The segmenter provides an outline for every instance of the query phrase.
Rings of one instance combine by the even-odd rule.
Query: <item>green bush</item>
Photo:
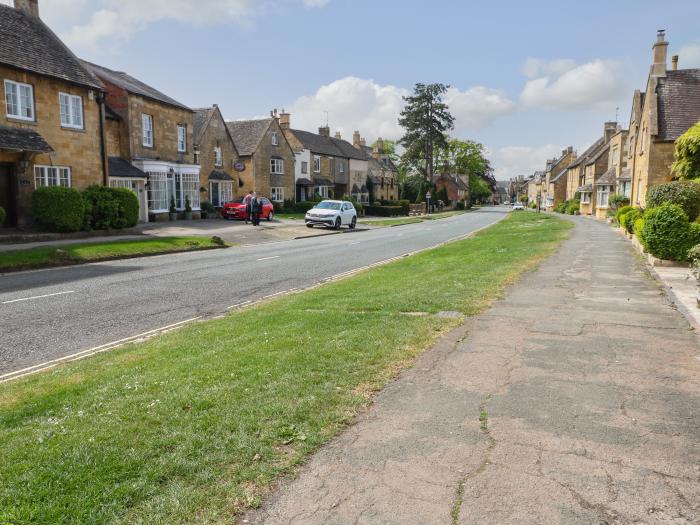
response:
[[[202,201],[200,205],[200,210],[205,213],[214,215],[217,211],[216,208],[211,202],[207,201]]]
[[[616,211],[615,217],[622,226],[622,219],[621,221],[622,216],[628,212],[633,209],[633,207],[628,205],[621,207]]]
[[[536,209],[537,206],[535,202],[531,202],[533,203],[530,203],[529,207],[532,209]]]
[[[569,201],[566,201],[559,203],[555,208],[556,213],[565,214],[569,203]]]
[[[288,199],[284,201],[283,207],[283,211],[289,213],[305,213],[315,205],[318,201],[310,201],[296,202],[292,199]]]
[[[643,211],[638,208],[630,208],[627,212],[620,215],[618,220],[619,220],[621,226],[626,229],[628,233],[633,234],[635,222],[639,219],[643,217]]]
[[[131,190],[123,188],[112,188],[113,195],[119,205],[119,214],[117,220],[113,223],[112,228],[116,229],[131,228],[137,224],[139,219],[139,209],[140,207],[137,195]]]
[[[681,179],[695,179],[700,178],[700,122],[698,122],[677,139],[675,145],[675,160],[672,169],[674,174]]]
[[[691,271],[694,276],[697,280],[700,280],[700,243],[689,250],[688,255],[688,260],[691,264]]]
[[[93,185],[84,190],[83,196],[88,204],[89,216],[89,227],[96,230],[119,229],[136,226],[139,216],[139,204],[137,196],[130,190],[123,188],[112,188],[103,186]]]
[[[32,195],[32,214],[37,223],[48,230],[60,232],[75,232],[80,231],[84,224],[86,211],[86,204],[80,192],[76,189],[59,186],[38,188]]]
[[[671,182],[651,187],[647,192],[646,197],[646,206],[649,208],[655,208],[665,203],[669,203],[677,205],[681,207],[688,217],[690,221],[695,221],[700,214],[700,184],[692,181],[673,181]]]
[[[1,227],[4,223],[6,219],[6,210],[5,212],[4,208],[0,207],[0,225]]]
[[[644,244],[643,230],[644,226],[644,218],[640,218],[633,222],[633,230],[634,234],[638,239],[641,243],[643,246]]]
[[[403,215],[403,208],[400,206],[373,206],[365,206],[364,210],[365,210],[366,215],[373,216],[390,217]]]
[[[679,205],[669,203],[665,203],[646,211],[642,231],[643,244],[646,250],[654,256],[659,258],[680,261],[686,261],[689,250],[700,241],[700,225],[691,225],[687,215]]]
[[[571,200],[567,206],[566,213],[570,215],[574,215],[580,212],[580,201],[578,200]]]
[[[458,201],[456,205],[458,210],[465,210],[466,208],[466,206],[465,201],[461,200],[459,201]]]
[[[629,207],[630,203],[630,199],[629,198],[619,194],[615,194],[609,197],[609,204],[608,213],[612,216],[616,217],[619,210],[624,207]]]

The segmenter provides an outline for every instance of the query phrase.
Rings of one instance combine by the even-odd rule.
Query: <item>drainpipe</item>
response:
[[[103,178],[103,186],[109,186],[108,162],[106,149],[105,126],[105,103],[104,94],[100,93],[96,99],[99,106],[100,128],[100,140],[101,154]]]

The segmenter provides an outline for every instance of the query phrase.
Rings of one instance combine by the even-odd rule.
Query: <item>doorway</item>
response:
[[[6,218],[4,223],[0,227],[14,227],[17,225],[16,208],[16,181],[15,181],[13,165],[9,164],[0,164],[0,206],[6,211]]]

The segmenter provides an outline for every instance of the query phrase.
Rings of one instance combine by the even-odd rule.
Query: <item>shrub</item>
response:
[[[569,203],[569,201],[565,201],[558,204],[555,209],[556,212],[561,214],[565,214]]]
[[[688,217],[690,221],[696,220],[700,214],[700,184],[692,181],[675,181],[654,186],[647,191],[646,198],[646,204],[648,208],[658,207],[664,203],[669,203],[677,205],[681,207]]]
[[[643,243],[648,252],[661,259],[667,259],[679,261],[686,261],[689,250],[700,241],[700,225],[691,225],[686,214],[680,206],[669,203],[665,203],[651,209],[645,213],[642,231]]]
[[[536,209],[537,206],[535,202],[531,202],[533,203],[530,203],[529,207],[532,209]]]
[[[677,139],[675,145],[675,160],[672,169],[674,174],[681,179],[696,179],[700,177],[700,122],[698,122]]]
[[[630,199],[629,198],[619,194],[616,194],[609,197],[609,212],[611,215],[616,217],[619,210],[624,207],[629,207],[630,203]]]
[[[4,223],[6,219],[6,210],[5,212],[4,208],[0,207],[0,225],[1,227]]]
[[[88,205],[89,228],[98,230],[115,229],[121,229],[134,226],[138,222],[139,214],[139,204],[137,196],[130,190],[123,188],[113,188],[95,185],[88,187],[82,194]]]
[[[459,201],[458,201],[456,205],[458,210],[465,210],[466,208],[466,206],[465,201],[461,200]]]
[[[580,211],[580,201],[578,200],[571,200],[567,206],[566,213],[570,215],[574,215],[579,213]]]
[[[116,221],[112,224],[112,228],[116,229],[129,228],[133,227],[138,223],[139,217],[139,209],[140,207],[137,195],[131,190],[123,188],[112,188],[112,193],[119,206],[119,213]]]
[[[403,210],[401,206],[375,206],[365,206],[364,210],[367,215],[373,216],[390,217],[403,215]]]
[[[615,217],[622,226],[622,215],[623,215],[632,210],[633,208],[632,206],[626,205],[627,206],[623,206],[618,209],[615,215]]]
[[[84,224],[86,209],[86,204],[80,192],[76,189],[59,186],[38,188],[32,195],[32,213],[35,220],[46,229],[59,232],[75,232],[81,230]]]
[[[216,213],[216,209],[214,205],[211,202],[207,201],[202,201],[200,207],[201,211],[210,214],[214,214]]]
[[[621,226],[626,229],[628,233],[633,234],[635,222],[639,219],[643,217],[643,211],[638,208],[630,208],[627,212],[620,215],[619,221]]]
[[[284,201],[283,208],[284,212],[291,213],[305,213],[315,205],[317,201],[310,201],[296,202],[292,199],[288,199]]]
[[[636,236],[643,246],[645,245],[643,234],[644,222],[644,218],[640,218],[633,222],[633,231]]]
[[[697,280],[700,280],[700,244],[697,244],[689,250],[687,258],[691,265],[691,271],[694,276]]]

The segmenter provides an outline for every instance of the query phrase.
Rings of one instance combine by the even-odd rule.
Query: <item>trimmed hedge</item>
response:
[[[404,200],[393,201],[385,200],[381,200],[380,203],[383,206],[397,206],[401,207],[404,215],[409,215],[410,209],[410,201],[403,199]],[[444,201],[447,202],[449,201]]]
[[[6,210],[5,212],[4,208],[0,207],[0,225],[1,227],[4,223],[6,219]]]
[[[615,215],[615,217],[618,221],[621,225],[622,223],[622,219],[621,221],[622,216],[632,210],[633,208],[634,207],[628,205],[622,207],[618,209]]]
[[[700,224],[690,223],[687,215],[679,205],[666,203],[645,212],[642,230],[642,242],[649,253],[658,258],[680,261],[687,260],[688,251],[694,246],[700,242]]]
[[[365,214],[370,216],[391,217],[404,215],[402,206],[375,206],[365,206]]]
[[[690,221],[696,220],[700,214],[700,184],[692,181],[675,181],[651,187],[647,192],[646,197],[646,206],[649,208],[655,208],[665,203],[669,203],[677,205],[681,207]]]
[[[640,218],[633,222],[633,230],[635,235],[642,244],[643,246],[644,244],[643,230],[644,226],[644,218]]]
[[[276,207],[276,211],[283,211],[289,213],[305,213],[319,202],[317,201],[310,201],[296,202],[292,199],[288,199],[284,201],[283,205],[278,208],[277,207],[279,203],[275,203]]]
[[[643,217],[643,211],[638,208],[630,208],[627,212],[619,215],[620,226],[626,229],[628,233],[633,234],[635,222],[639,219]]]
[[[64,233],[80,231],[84,224],[86,213],[86,202],[81,193],[76,189],[59,186],[38,188],[32,195],[32,213],[35,220],[46,229]]]
[[[123,188],[113,188],[95,185],[87,188],[82,194],[88,204],[89,218],[88,228],[97,230],[130,228],[137,224],[139,216],[139,204],[137,196],[130,190]]]

